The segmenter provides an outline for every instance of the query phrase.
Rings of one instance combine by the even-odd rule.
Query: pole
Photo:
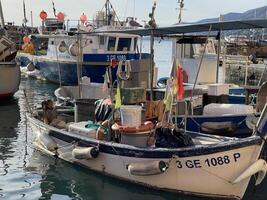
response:
[[[199,62],[197,74],[194,82],[193,88],[191,93],[190,102],[191,102],[193,98],[194,92],[197,82],[201,67],[203,61],[204,55],[206,51],[208,40],[208,39],[210,36],[211,31],[212,27],[211,25],[209,28],[209,30],[206,40],[204,48],[204,51],[202,52],[200,62]]]
[[[81,40],[81,34],[79,34],[79,29],[77,35],[78,48],[77,63],[77,77],[78,83],[79,95],[78,95],[80,99],[81,97],[81,89],[80,84],[81,68],[81,55],[82,57],[81,53],[82,55]]]
[[[156,6],[156,2],[155,0],[152,9],[152,13],[150,15],[151,19],[150,22],[151,28],[150,45],[150,76],[150,99],[152,102],[153,98],[153,93],[154,71],[154,63],[154,33],[156,26],[155,18],[154,18]]]
[[[31,12],[31,27],[33,27],[33,14],[31,10],[30,14]]]
[[[219,83],[219,70],[220,60],[221,46],[221,29],[218,33],[218,38],[217,53],[217,62],[216,77],[216,83]]]
[[[185,0],[178,0],[179,5],[179,9],[178,20],[178,24],[180,24],[182,20],[182,11],[184,7],[184,3],[182,2]]]
[[[5,25],[4,19],[4,17],[3,13],[1,0],[0,1],[0,11],[1,25],[3,29]]]

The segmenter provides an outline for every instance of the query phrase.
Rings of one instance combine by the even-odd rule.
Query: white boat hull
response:
[[[4,98],[13,96],[16,91],[18,91],[20,82],[20,77],[21,73],[20,72],[20,68],[16,63],[10,62],[1,62],[0,65],[0,98]]]
[[[101,150],[102,143],[106,144],[100,141],[100,152],[98,157],[94,159],[75,159],[72,154],[75,144],[61,140],[57,137],[51,136],[58,145],[58,149],[56,155],[60,158],[66,161],[84,166],[92,170],[124,180],[157,189],[201,196],[236,199],[241,199],[245,193],[251,177],[241,179],[236,183],[237,178],[258,160],[260,152],[262,147],[260,142],[256,144],[245,145],[227,150],[221,149],[221,151],[213,152],[192,156],[180,156],[174,155],[170,158],[155,156],[155,158],[142,156],[141,149],[140,152],[130,156],[125,156],[115,150],[112,154]],[[169,168],[163,173],[155,175],[143,176],[131,175],[127,169],[128,164],[141,162],[144,163],[152,161],[164,161],[169,164]],[[34,119],[30,121],[34,134],[47,134],[48,130],[46,125],[40,126]],[[38,149],[48,154],[55,155],[55,153],[47,150],[37,140],[36,145]],[[140,150],[138,148],[128,147],[133,148],[132,152]],[[117,148],[119,144],[114,144],[113,149]],[[77,136],[83,141],[84,136]],[[161,153],[165,151],[166,149],[160,149]],[[70,135],[75,136],[76,134],[66,133]],[[187,152],[186,148],[181,150]],[[259,168],[259,171],[264,170]]]

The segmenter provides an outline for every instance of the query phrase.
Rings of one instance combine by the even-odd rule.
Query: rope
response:
[[[96,130],[100,128],[104,130],[104,134],[108,134],[108,129],[102,125],[100,124],[96,124],[91,121],[88,121],[86,125],[85,124],[85,128],[91,129],[95,129]]]
[[[126,81],[130,79],[131,68],[131,64],[129,60],[128,60],[124,62],[125,64],[125,70],[123,73],[122,69],[123,61],[121,61],[119,62],[117,71],[117,75],[119,78],[120,79]]]

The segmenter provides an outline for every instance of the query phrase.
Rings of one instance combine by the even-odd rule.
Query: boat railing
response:
[[[39,31],[43,34],[48,34],[52,32],[55,32],[59,30],[63,30],[67,32],[76,32],[80,30],[85,30],[83,29],[87,28],[86,33],[87,31],[89,32],[95,29],[100,28],[105,26],[116,27],[126,27],[127,23],[124,21],[119,21],[113,20],[107,21],[106,19],[100,20],[88,20],[84,22],[82,22],[79,20],[68,19],[64,20],[60,20],[53,18],[45,20],[42,26],[40,28],[39,26]]]

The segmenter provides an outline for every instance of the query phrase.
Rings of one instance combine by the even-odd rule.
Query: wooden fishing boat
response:
[[[18,92],[20,81],[20,67],[14,62],[0,62],[0,98],[5,98],[12,97],[17,90]]]
[[[44,123],[40,120],[41,112],[36,115],[28,115],[30,125],[36,138],[34,143],[36,148],[47,154],[58,157],[66,161],[83,166],[106,175],[156,189],[202,196],[219,198],[242,199],[245,193],[252,176],[257,174],[256,185],[260,184],[264,178],[267,170],[266,162],[262,158],[262,152],[267,136],[267,106],[265,106],[253,135],[246,138],[233,138],[207,135],[201,133],[189,132],[185,133],[192,138],[193,144],[179,148],[159,148],[154,146],[140,147],[128,144],[123,144],[118,141],[110,140],[98,140],[90,134],[85,135],[78,131],[68,131],[65,129],[60,129]],[[204,179],[207,184],[202,184]]]
[[[14,93],[18,91],[20,82],[20,68],[16,63],[14,60],[17,51],[13,51],[12,47],[14,46],[14,43],[5,36],[1,35],[0,38],[0,51],[2,52],[0,56],[0,98],[6,98],[11,97],[15,94]]]

